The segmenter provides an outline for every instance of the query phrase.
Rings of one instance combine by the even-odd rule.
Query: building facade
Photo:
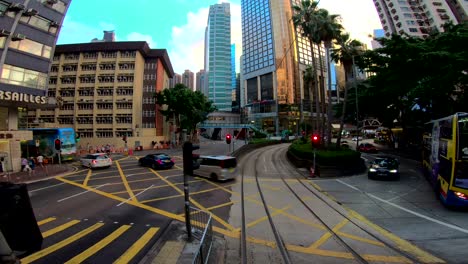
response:
[[[39,127],[52,124],[58,127],[73,127],[81,139],[78,146],[82,148],[87,145],[96,146],[104,144],[110,144],[116,147],[124,147],[123,137],[126,136],[130,148],[141,146],[146,149],[151,147],[152,140],[156,142],[169,140],[169,127],[160,113],[153,94],[169,86],[169,78],[173,77],[173,70],[166,49],[150,49],[147,43],[142,40],[132,42],[101,42],[77,44],[57,45],[52,62],[49,80],[48,97],[57,98],[58,108],[42,109],[28,111],[28,127]]]
[[[182,83],[182,75],[180,74],[174,73],[174,75],[169,81],[169,86],[167,87],[172,88],[177,84]]]
[[[47,78],[56,43],[62,22],[72,0],[26,0],[22,1],[14,0],[2,1],[0,3],[0,71],[1,75],[0,82],[0,155],[4,160],[2,164],[4,170],[18,171],[20,167],[21,151],[20,141],[33,140],[32,131],[16,131],[20,128],[25,127],[23,115],[26,115],[26,109],[32,109],[50,107],[55,106],[55,98],[49,98],[47,94]]]
[[[374,4],[378,13],[386,37],[390,37],[393,33],[400,35],[405,34],[414,37],[427,37],[432,32],[443,32],[443,25],[449,21],[457,24],[466,21],[466,12],[468,5],[467,1],[463,0],[378,0],[374,0]]]
[[[202,90],[205,85],[205,71],[206,70],[202,69],[200,71],[196,73],[196,81],[195,90],[198,91],[202,92]]]
[[[288,1],[252,0],[241,0],[243,54],[241,62],[241,86],[243,90],[241,99],[243,116],[246,116],[249,122],[269,133],[278,133],[284,130],[297,131],[300,122],[309,122],[317,116],[311,104],[313,96],[309,88],[304,88],[304,77],[307,67],[312,64],[312,52],[308,40],[301,37],[292,23],[293,5],[301,5],[299,0]],[[324,59],[324,48],[318,49],[314,45],[314,50],[317,63],[314,68],[316,69],[320,87],[327,87],[327,66]]]
[[[182,76],[182,83],[191,90],[194,91],[194,74],[193,72],[189,70],[185,70]]]
[[[210,6],[207,25],[205,33],[205,68],[206,76],[205,81],[206,89],[202,91],[219,111],[231,111],[232,97],[232,78],[231,49],[231,26],[230,3],[222,3]]]

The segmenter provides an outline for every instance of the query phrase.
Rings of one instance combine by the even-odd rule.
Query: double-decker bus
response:
[[[28,141],[28,149],[29,153],[41,154],[45,157],[51,157],[55,156],[57,152],[55,148],[54,142],[57,138],[61,140],[61,161],[72,160],[76,155],[76,137],[75,132],[73,128],[31,128],[27,130],[33,131],[33,140]]]
[[[435,189],[437,195],[445,206],[453,207],[468,207],[468,113],[458,113],[429,122],[425,124],[423,139],[423,162],[424,174]]]

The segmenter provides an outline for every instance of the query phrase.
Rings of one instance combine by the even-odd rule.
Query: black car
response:
[[[173,159],[168,155],[164,153],[157,153],[153,154],[149,154],[144,157],[143,157],[138,160],[138,164],[141,166],[146,166],[150,167],[154,169],[169,169],[173,167],[175,163]]]
[[[396,180],[400,179],[399,162],[398,160],[392,157],[379,157],[374,160],[370,165],[368,171],[368,178],[371,179],[378,177],[396,179]]]

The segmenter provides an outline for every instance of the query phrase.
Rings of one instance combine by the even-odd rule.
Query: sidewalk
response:
[[[36,166],[34,172],[28,173],[30,172],[5,172],[0,175],[0,182],[24,183],[29,183],[43,180],[51,178],[70,172],[75,171],[73,170],[77,169],[68,163],[63,164],[49,164],[44,166],[47,167],[47,173],[43,168]]]

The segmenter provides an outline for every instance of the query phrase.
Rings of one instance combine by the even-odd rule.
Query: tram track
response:
[[[364,228],[353,219],[339,210],[333,205],[319,194],[317,190],[304,182],[304,176],[291,167],[290,162],[286,159],[287,146],[283,147],[279,145],[264,147],[261,151],[254,151],[246,155],[244,158],[251,161],[256,164],[255,169],[249,173],[254,172],[254,176],[258,191],[260,197],[271,227],[272,231],[275,235],[275,241],[276,249],[282,257],[283,263],[292,263],[287,244],[285,240],[281,236],[281,232],[288,232],[287,230],[283,230],[281,225],[277,226],[274,221],[268,209],[270,205],[275,203],[272,201],[268,202],[265,198],[259,178],[261,174],[258,169],[259,160],[263,157],[268,157],[271,161],[271,169],[276,173],[270,173],[270,177],[281,181],[289,192],[302,207],[309,214],[323,227],[324,231],[328,232],[336,243],[343,249],[350,254],[349,258],[354,260],[357,263],[368,263],[376,260],[367,253],[360,253],[360,249],[355,249],[353,245],[346,241],[335,231],[333,226],[310,205],[310,201],[301,198],[305,195],[312,195],[315,203],[321,203],[320,208],[324,206],[331,209],[334,213],[327,213],[328,215],[332,214],[346,222],[365,234],[385,247],[385,251],[401,257],[402,261],[406,263],[420,263],[415,257],[399,249],[395,246],[380,238]],[[244,186],[245,176],[248,172],[246,167],[242,167],[241,174],[241,203],[242,211],[241,244],[241,257],[242,263],[249,263],[248,254],[248,231],[246,227],[245,202],[245,193]]]

